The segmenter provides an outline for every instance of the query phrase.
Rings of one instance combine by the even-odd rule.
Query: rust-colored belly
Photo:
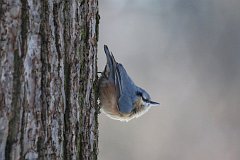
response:
[[[119,111],[118,103],[118,99],[115,86],[111,83],[101,83],[100,88],[100,97],[101,108],[102,112],[106,114],[110,118],[124,121],[128,121],[129,117],[129,114],[124,114]]]

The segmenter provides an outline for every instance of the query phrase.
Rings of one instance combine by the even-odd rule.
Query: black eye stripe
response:
[[[137,91],[136,94],[137,95],[141,97],[143,97],[142,94],[142,93]]]
[[[140,92],[136,92],[136,95],[140,96],[145,102],[149,102],[149,99],[144,98],[143,94]]]

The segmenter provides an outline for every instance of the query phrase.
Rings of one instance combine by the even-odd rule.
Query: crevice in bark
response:
[[[3,4],[3,0],[0,0],[0,20],[2,20],[3,14],[3,6],[2,8]]]
[[[84,5],[85,1],[86,0],[81,0],[80,5],[80,6]]]
[[[22,58],[25,56],[27,48],[28,28],[29,30],[29,12],[28,1],[26,0],[20,0],[22,5],[21,10],[21,26],[20,41],[21,45],[20,46],[20,57]],[[24,119],[25,111],[25,107],[22,107],[22,112],[20,112],[21,116],[20,123],[21,128],[20,129],[20,147],[21,145],[20,154],[20,159],[24,159],[24,133],[25,117]],[[19,105],[23,106],[26,106],[26,98],[24,98],[22,104]],[[25,88],[24,86],[23,94],[26,95]]]
[[[60,65],[61,54],[59,40],[60,39],[58,23],[58,12],[60,8],[60,3],[54,3],[53,6],[53,22],[55,30],[54,29],[55,40],[55,44],[58,56],[58,62],[59,60],[58,67],[58,75],[59,77]]]
[[[96,29],[95,27],[96,35],[96,41],[98,41],[99,37],[99,30],[100,16],[98,11],[96,14],[96,27],[95,25]]]
[[[21,0],[22,5],[21,16],[21,23],[22,21],[21,26],[21,57],[23,57],[25,52],[26,52],[27,44],[27,36],[29,25],[29,19],[28,4],[27,0]]]
[[[8,135],[7,140],[5,153],[6,159],[10,159],[11,157],[11,153],[12,147],[17,141],[17,136],[19,127],[19,123],[17,123],[20,119],[20,109],[19,100],[20,96],[21,84],[20,79],[23,66],[21,58],[19,56],[18,50],[15,50],[14,57],[14,64],[13,83],[13,94],[12,101],[11,114],[9,122],[9,128],[8,133],[11,133],[9,134]]]
[[[41,16],[43,17],[41,22],[40,27],[41,33],[40,31],[41,37],[41,56],[42,68],[41,74],[42,72],[41,79],[41,92],[43,93],[41,96],[42,101],[43,103],[42,108],[41,119],[43,127],[43,129],[44,133],[46,132],[45,130],[46,128],[44,127],[46,124],[46,113],[47,109],[46,106],[48,106],[46,98],[46,95],[47,91],[45,91],[45,88],[47,88],[47,78],[46,74],[48,70],[47,68],[48,66],[47,60],[46,60],[48,56],[48,36],[46,33],[46,29],[47,19],[46,14],[48,10],[48,6],[47,1],[42,1],[42,14]]]
[[[37,144],[37,151],[39,154],[39,159],[43,159],[46,158],[47,149],[46,144],[46,138],[48,133],[47,128],[47,109],[49,105],[48,100],[47,100],[49,96],[47,95],[49,94],[48,89],[49,88],[48,75],[47,73],[49,73],[48,52],[49,54],[48,47],[49,37],[47,29],[49,12],[48,7],[48,1],[44,0],[42,1],[41,2],[41,9],[42,7],[41,13],[41,17],[42,17],[40,26],[41,44],[41,59],[40,59],[42,64],[41,73],[41,93],[42,91],[41,98],[42,103],[41,114],[41,122],[42,130],[41,135],[38,139]]]
[[[63,23],[64,29],[64,45],[66,46],[64,49],[64,88],[65,100],[64,105],[65,103],[64,122],[64,131],[63,150],[64,154],[63,152],[64,159],[71,159],[71,156],[69,150],[70,148],[68,138],[70,131],[69,132],[70,126],[70,120],[69,122],[70,114],[70,73],[71,69],[70,71],[69,57],[68,59],[69,53],[69,48],[67,47],[70,40],[69,33],[70,33],[69,28],[69,23],[70,14],[69,16],[70,9],[70,5],[68,0],[65,0],[64,3],[63,13],[64,15],[64,25]]]
[[[0,20],[2,20],[4,11],[3,8],[3,0],[0,0]]]
[[[3,116],[1,114],[3,111],[3,107],[5,106],[4,99],[4,95],[0,89],[0,116]],[[1,87],[1,86],[0,85],[0,87]]]
[[[20,138],[20,148],[21,146],[20,155],[20,160],[23,160],[24,158],[24,130],[25,118],[24,120],[25,111],[24,107],[23,108],[22,115],[21,116],[22,118],[20,123],[21,123]],[[26,105],[26,99],[24,99],[23,106],[24,106],[27,106]],[[26,93],[25,92],[25,88],[24,91],[24,96]]]
[[[63,144],[64,148],[64,159],[71,159],[71,155],[69,155],[68,148],[69,150],[68,142],[68,138],[66,138],[70,135],[67,133],[70,133],[69,129],[70,127],[69,121],[70,115],[70,85],[69,86],[70,82],[70,66],[67,61],[65,57],[65,61],[64,66],[65,66],[64,71],[65,78],[64,82],[65,82],[64,86],[65,90],[65,105],[66,109],[65,107],[64,122],[64,140]]]
[[[81,41],[83,40],[84,43],[81,42],[82,46],[81,44],[82,50],[79,51],[84,51],[87,49],[84,49],[84,47],[87,48],[86,45],[87,44],[88,44],[89,33],[87,20],[88,16],[87,17],[88,13],[88,5],[87,1],[83,0],[81,3],[80,20],[78,21],[82,22],[80,24],[80,31]],[[85,55],[85,53],[83,52],[80,53],[83,55]]]

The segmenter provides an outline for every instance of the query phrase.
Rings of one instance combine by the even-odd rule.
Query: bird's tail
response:
[[[107,59],[107,64],[105,69],[105,73],[107,77],[113,80],[115,79],[115,75],[117,63],[115,60],[115,59],[112,53],[111,54],[107,46],[108,45],[104,45],[104,49]]]

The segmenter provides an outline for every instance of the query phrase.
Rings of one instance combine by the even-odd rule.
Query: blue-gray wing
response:
[[[118,103],[120,112],[127,113],[131,112],[133,108],[133,103],[136,97],[136,92],[135,94],[136,88],[136,87],[134,83],[128,75],[126,71],[122,65],[118,63],[116,67],[116,81],[118,82],[120,95]]]

